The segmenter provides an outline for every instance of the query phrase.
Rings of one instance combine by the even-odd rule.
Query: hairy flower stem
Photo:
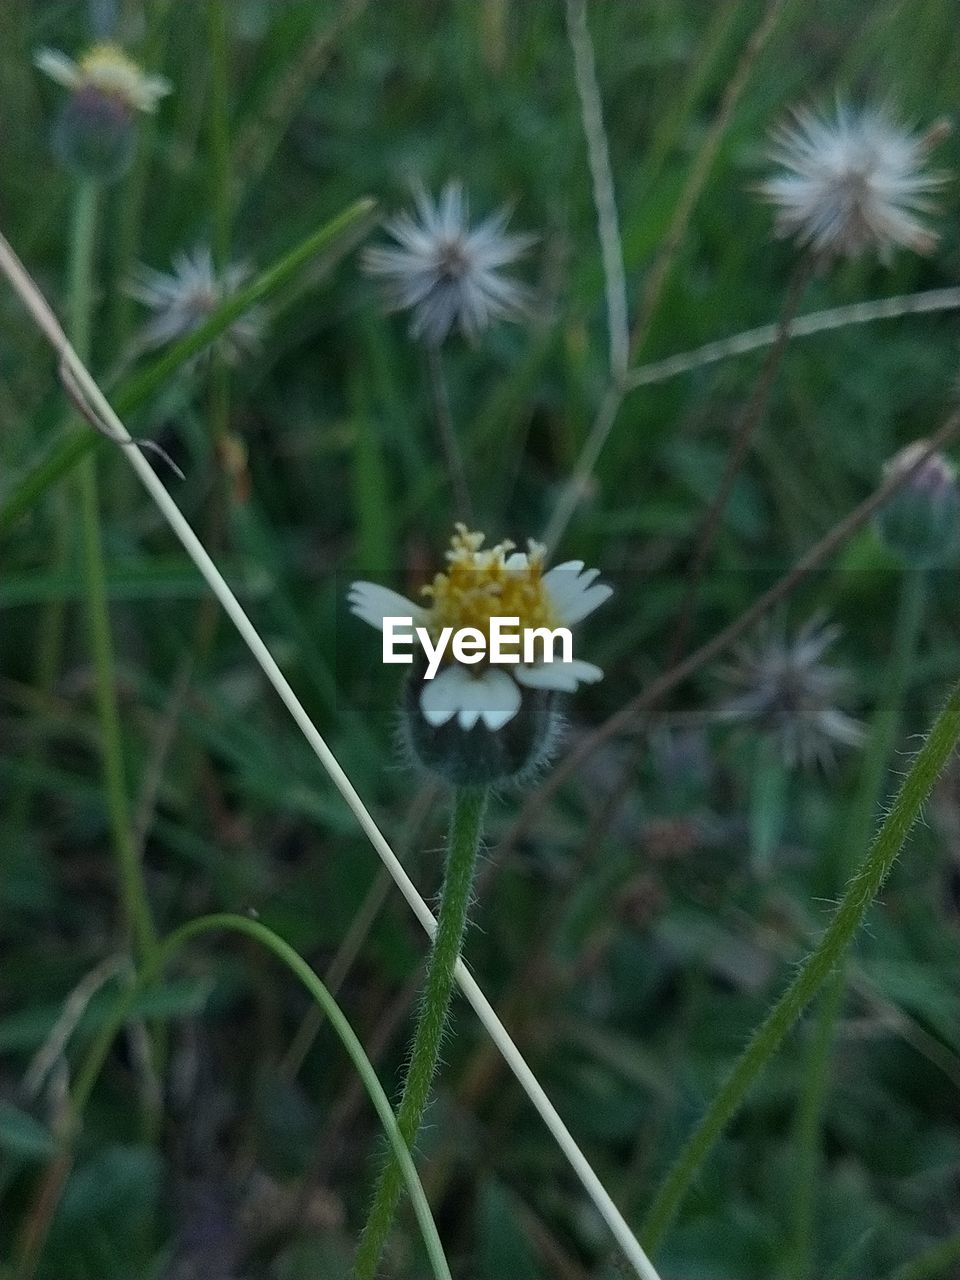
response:
[[[816,1196],[819,1179],[824,1111],[828,1094],[831,1058],[841,1014],[846,980],[845,967],[841,963],[829,983],[818,1008],[806,1062],[796,1124],[796,1154],[791,1236],[786,1273],[788,1280],[808,1280],[813,1274]],[[883,790],[902,719],[905,698],[922,625],[926,593],[926,574],[921,570],[908,568],[903,571],[892,647],[884,681],[885,698],[877,711],[863,761],[860,784],[853,804],[843,849],[848,853],[866,845]],[[841,864],[841,881],[854,870],[851,866]]]
[[[78,467],[81,514],[81,540],[85,571],[87,620],[96,680],[96,701],[101,740],[103,778],[125,916],[139,960],[148,963],[156,953],[157,942],[132,823],[124,773],[124,757],[109,618],[95,455],[87,454]],[[71,343],[82,360],[88,358],[93,289],[93,266],[97,216],[97,188],[88,182],[79,186],[73,221],[70,275],[70,310],[69,327]]]
[[[919,816],[922,807],[960,739],[960,683],[949,696],[907,774],[887,816],[860,867],[851,880],[830,923],[815,950],[805,959],[792,982],[758,1027],[668,1173],[655,1198],[644,1227],[645,1248],[653,1249],[662,1241],[695,1176],[762,1071],[809,1003],[830,979],[890,871]]]
[[[437,928],[428,964],[426,983],[402,1096],[396,1117],[406,1144],[412,1148],[419,1130],[437,1068],[467,919],[487,799],[486,788],[461,788],[455,794]],[[354,1262],[357,1280],[373,1280],[396,1210],[402,1186],[400,1171],[392,1155],[382,1170]]]

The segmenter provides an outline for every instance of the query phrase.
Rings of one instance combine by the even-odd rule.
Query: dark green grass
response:
[[[670,752],[664,730],[598,754],[506,861],[489,863],[467,945],[472,967],[629,1221],[639,1225],[661,1176],[743,1043],[825,920],[857,784],[856,758],[794,784],[770,876],[749,869],[752,742],[723,729],[693,730]],[[561,5],[550,0],[375,0],[345,25],[281,111],[283,89],[340,4],[245,0],[233,7],[230,65],[233,253],[264,269],[362,195],[396,209],[418,176],[431,188],[462,176],[478,214],[512,201],[515,227],[540,235],[522,270],[543,301],[545,323],[497,328],[474,348],[451,341],[446,371],[482,528],[520,541],[541,531],[602,393],[606,354],[600,257]],[[380,667],[377,635],[345,614],[344,592],[352,577],[389,574],[410,590],[435,567],[452,519],[424,364],[399,317],[384,317],[354,255],[306,270],[274,299],[263,351],[231,376],[231,426],[248,448],[250,492],[228,523],[219,560],[386,833],[398,841],[419,782],[395,751],[397,673]],[[378,1131],[327,1028],[294,1080],[283,1063],[308,1005],[283,974],[242,946],[195,952],[143,1011],[167,1023],[173,1088],[158,1141],[140,1139],[136,1063],[119,1043],[96,1091],[40,1275],[46,1280],[161,1276],[190,1239],[236,1260],[237,1275],[333,1280],[345,1271],[375,1172]],[[109,590],[121,688],[128,783],[135,807],[163,758],[144,858],[152,903],[163,932],[204,911],[254,911],[324,972],[379,872],[375,857],[227,625],[196,649],[202,586],[109,443],[98,446]],[[0,540],[0,1097],[36,1120],[0,1111],[0,1276],[34,1201],[52,1114],[17,1087],[72,988],[123,941],[98,758],[78,563],[55,563],[56,503],[73,501],[70,486],[46,490]],[[813,1274],[843,1280],[880,1277],[958,1230],[960,1075],[955,776],[948,776],[855,952],[826,1104]],[[655,359],[775,318],[794,262],[750,189],[763,172],[764,133],[794,101],[886,95],[920,124],[957,113],[958,34],[951,4],[795,2],[754,72],[667,285],[643,358]],[[788,351],[762,435],[740,481],[713,555],[695,633],[706,639],[873,487],[890,452],[941,423],[956,392],[957,318],[900,320],[805,340]],[[585,631],[585,654],[608,672],[569,707],[574,730],[616,712],[667,660],[692,537],[722,471],[725,447],[760,361],[753,355],[630,395],[562,550],[604,567],[619,592]],[[420,1165],[455,1275],[487,1280],[619,1275],[604,1228],[469,1013],[460,1009]],[[682,183],[761,5],[621,2],[590,6],[634,310]],[[139,316],[120,288],[135,261],[157,267],[213,234],[205,5],[116,2],[177,89],[148,130],[137,170],[107,196],[99,243],[93,370],[118,385]],[[764,1280],[781,1275],[792,1221],[795,1114],[809,1028],[801,1026],[707,1163],[658,1260],[666,1280]],[[61,94],[29,66],[38,44],[75,51],[88,39],[87,4],[18,2],[0,5],[0,225],[62,313],[70,184],[51,159],[46,137]],[[896,568],[869,531],[797,594],[792,618],[824,607],[846,628],[838,657],[852,671],[854,704],[866,719],[881,696],[898,591]],[[63,418],[52,362],[7,288],[0,289],[0,503],[59,440]],[[188,475],[169,483],[190,519],[204,528],[215,467],[204,377],[179,371],[135,408],[130,429],[163,442]],[[349,974],[340,1000],[370,1050],[417,970],[424,944],[402,903],[390,895]],[[812,281],[804,310],[957,282],[957,186],[945,192],[941,247],[932,258],[848,266]],[[957,671],[955,567],[937,580],[898,741],[906,752]],[[437,889],[445,812],[438,801],[414,834],[407,865],[427,896]],[[33,693],[37,640],[51,601],[64,605],[64,653],[53,692]],[[664,709],[673,733],[716,701],[718,680],[708,671]],[[286,1209],[275,1229],[248,1240],[238,1202],[264,1216],[266,1178]],[[392,1264],[398,1278],[428,1274],[409,1213]],[[389,1093],[403,1061],[409,1017],[386,1036],[377,1061]],[[81,1022],[67,1059],[74,1068],[108,1008],[98,996]],[[592,834],[608,793],[623,792],[622,816],[599,840]],[[518,806],[510,794],[494,807],[491,849]],[[939,150],[942,165],[960,169],[956,137]],[[188,689],[171,723],[171,697],[189,666]]]

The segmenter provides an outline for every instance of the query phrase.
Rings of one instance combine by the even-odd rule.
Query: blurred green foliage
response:
[[[751,868],[756,740],[710,718],[723,686],[709,670],[663,708],[654,728],[598,752],[509,855],[484,869],[469,962],[628,1220],[638,1224],[662,1173],[736,1053],[818,931],[837,892],[859,777],[855,752],[831,774],[791,776],[767,874]],[[512,201],[515,227],[540,236],[524,270],[539,299],[534,320],[445,351],[454,415],[484,530],[520,541],[541,531],[596,409],[606,369],[602,270],[561,3],[552,0],[238,0],[228,7],[233,256],[263,269],[363,195],[390,211],[408,202],[410,182],[463,178],[477,214]],[[423,359],[399,317],[385,317],[355,255],[316,261],[271,300],[263,350],[230,374],[230,429],[246,451],[217,556],[327,738],[427,895],[437,887],[446,804],[434,793],[411,820],[420,783],[395,750],[397,673],[380,667],[377,636],[345,614],[344,591],[354,576],[391,575],[401,590],[425,581],[449,535],[451,508]],[[135,1042],[118,1041],[89,1110],[40,1270],[43,1280],[177,1276],[345,1277],[380,1149],[375,1121],[329,1028],[299,1066],[289,1047],[309,1009],[304,994],[251,947],[200,947],[138,1012],[168,1031],[164,1121],[154,1140],[142,1134],[138,1099],[148,1084]],[[324,972],[380,874],[373,854],[227,625],[200,642],[204,587],[114,448],[97,449],[129,790],[143,827],[150,899],[163,932],[205,910],[254,911]],[[83,976],[124,945],[101,781],[77,558],[54,554],[58,509],[74,519],[69,480],[45,493],[3,538],[0,567],[0,1260],[12,1262],[34,1207],[63,1089],[108,1010],[113,986],[95,993],[39,1096],[24,1097],[23,1076]],[[960,1229],[960,985],[958,981],[960,774],[948,775],[855,951],[831,1065],[815,1200],[814,1276],[872,1280]],[[176,85],[143,130],[136,168],[107,194],[98,242],[93,368],[114,386],[135,371],[139,311],[123,288],[137,262],[157,268],[213,235],[206,5],[160,0],[15,0],[0,7],[1,227],[62,314],[70,186],[48,148],[59,92],[30,65],[40,44],[77,52],[102,25]],[[956,116],[960,35],[950,0],[791,2],[735,113],[641,356],[652,360],[773,319],[794,261],[750,189],[763,173],[766,132],[794,102],[887,98],[919,125]],[[957,320],[946,315],[886,322],[799,341],[788,350],[765,424],[729,507],[704,586],[696,638],[711,636],[874,486],[890,453],[941,424],[956,395]],[[693,538],[722,472],[730,435],[760,363],[750,355],[630,395],[562,550],[601,566],[618,595],[586,631],[589,654],[608,674],[570,707],[572,735],[612,714],[667,662]],[[461,1010],[419,1163],[455,1275],[487,1280],[621,1275],[605,1229],[471,1016]],[[596,0],[590,11],[634,308],[690,166],[762,4]],[[787,1275],[796,1183],[796,1118],[810,1028],[802,1025],[711,1157],[657,1261],[665,1280],[766,1280]],[[884,691],[900,570],[868,530],[795,594],[791,621],[825,608],[845,628],[837,659],[851,672],[854,709],[868,722]],[[341,1001],[391,1088],[403,1061],[424,939],[391,894],[346,975]],[[51,359],[8,289],[0,289],[0,501],[69,430]],[[133,433],[159,440],[187,474],[170,485],[187,516],[204,531],[217,485],[206,365],[173,375],[130,419]],[[935,256],[849,264],[812,280],[803,310],[956,282],[958,186],[946,189]],[[898,738],[900,753],[926,725],[959,658],[954,564],[933,581]],[[53,610],[62,610],[63,646],[53,687],[37,688],[37,650]],[[398,1278],[428,1274],[409,1214],[389,1265]],[[493,807],[491,853],[523,799],[508,793]],[[937,155],[960,170],[955,137]]]

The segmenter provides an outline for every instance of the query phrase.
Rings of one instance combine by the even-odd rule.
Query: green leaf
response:
[[[0,1148],[12,1155],[29,1160],[44,1161],[51,1159],[57,1152],[57,1143],[49,1131],[28,1113],[6,1101],[0,1101]]]

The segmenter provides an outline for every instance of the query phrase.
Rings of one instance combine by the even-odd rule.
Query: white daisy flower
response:
[[[468,206],[460,183],[450,182],[435,203],[422,188],[414,193],[419,220],[404,212],[384,225],[399,247],[373,247],[364,254],[365,270],[384,279],[387,301],[391,309],[412,311],[411,335],[438,346],[455,325],[472,340],[497,319],[516,319],[524,312],[528,295],[524,287],[503,274],[501,269],[519,257],[536,241],[534,236],[504,234],[511,212],[503,208],[471,229]]]
[[[172,273],[167,274],[142,266],[127,287],[128,294],[155,313],[141,330],[140,341],[144,348],[153,349],[177,340],[197,329],[228,298],[237,292],[252,275],[251,268],[245,264],[229,264],[221,275],[216,272],[210,248],[198,247],[192,253],[182,252],[174,256]],[[262,308],[252,307],[233,322],[218,340],[217,345],[227,360],[235,364],[258,349],[265,325],[265,314]]]
[[[759,191],[778,208],[777,231],[784,236],[795,235],[801,244],[820,254],[853,257],[869,250],[886,259],[897,246],[923,253],[931,251],[939,238],[919,216],[936,211],[929,194],[944,184],[945,175],[924,170],[928,152],[943,134],[940,128],[920,136],[900,126],[886,111],[875,108],[858,110],[839,104],[833,118],[804,109],[793,112],[793,120],[776,131],[771,157],[783,170],[762,184]]]
[[[818,765],[828,767],[834,763],[835,747],[861,747],[865,737],[863,725],[845,712],[839,704],[850,683],[848,673],[823,661],[825,654],[839,640],[840,629],[815,616],[790,639],[781,631],[769,630],[755,646],[743,645],[735,651],[735,662],[721,671],[721,675],[741,691],[722,704],[716,714],[717,721],[749,723],[774,741],[787,767]]]
[[[545,547],[530,540],[527,552],[517,552],[510,541],[483,550],[484,535],[459,524],[446,554],[447,568],[422,590],[429,603],[418,604],[382,586],[362,581],[352,584],[348,597],[351,610],[364,621],[382,631],[385,617],[410,617],[436,640],[444,628],[475,628],[486,637],[489,649],[491,617],[518,618],[520,630],[541,627],[574,627],[611,596],[612,587],[596,582],[600,570],[585,570],[583,561],[570,561],[544,571]],[[598,666],[576,658],[503,665],[461,665],[451,657],[432,680],[423,681],[419,697],[420,712],[434,729],[454,721],[466,732],[479,725],[492,732],[502,729],[519,713],[524,689],[573,693],[581,683],[599,682],[603,673]]]
[[[154,113],[159,101],[172,91],[172,85],[165,77],[146,72],[117,45],[108,41],[93,45],[76,62],[61,51],[48,48],[40,48],[33,57],[36,67],[59,84],[75,93],[93,89],[109,97],[117,99],[130,109],[148,113]]]

